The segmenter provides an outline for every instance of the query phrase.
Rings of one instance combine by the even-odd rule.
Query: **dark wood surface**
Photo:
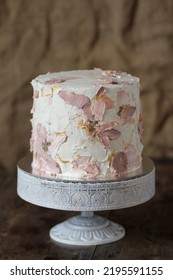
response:
[[[1,170],[0,175],[0,259],[62,259],[102,259],[113,260],[118,259],[122,260],[129,259],[173,259],[173,165],[173,161],[155,161],[156,169],[156,193],[154,198],[144,204],[126,209],[99,212],[99,214],[107,217],[113,221],[117,222],[123,225],[126,230],[126,234],[124,238],[116,242],[103,245],[84,247],[59,245],[52,242],[49,238],[49,230],[54,224],[64,221],[66,218],[79,214],[75,212],[71,212],[47,209],[30,204],[22,200],[17,196],[16,189],[16,175],[7,176]]]

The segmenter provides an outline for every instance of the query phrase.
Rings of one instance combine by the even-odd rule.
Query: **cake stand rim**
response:
[[[134,171],[127,173],[124,177],[108,179],[102,179],[102,178],[95,180],[71,178],[72,177],[67,178],[63,178],[40,176],[33,173],[32,174],[32,170],[26,170],[22,169],[21,163],[23,160],[30,161],[30,165],[31,167],[32,157],[29,155],[22,157],[17,163],[17,169],[20,169],[25,173],[36,178],[41,178],[39,179],[50,181],[54,181],[58,183],[64,182],[69,183],[74,183],[89,184],[102,183],[100,184],[111,183],[116,183],[134,179],[139,178],[148,174],[153,170],[155,170],[155,166],[153,160],[146,156],[142,156],[142,163],[141,167],[140,167]],[[146,165],[147,167],[144,166]]]
[[[85,181],[81,183],[80,181],[57,181],[49,178],[37,177],[30,173],[23,171],[18,165],[18,173],[17,192],[20,197],[26,201],[36,205],[48,208],[60,210],[79,211],[92,211],[111,210],[115,209],[126,208],[144,203],[153,197],[155,193],[155,168],[154,163],[150,159],[150,167],[147,173],[134,178],[134,177],[121,180],[109,181]]]

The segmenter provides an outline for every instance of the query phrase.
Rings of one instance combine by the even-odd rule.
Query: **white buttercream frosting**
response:
[[[31,82],[34,90],[32,114],[33,116],[31,121],[32,125],[31,150],[33,153],[33,160],[32,164],[33,170],[40,175],[72,178],[114,178],[123,176],[126,172],[130,172],[135,170],[141,166],[141,155],[143,147],[142,140],[142,124],[141,108],[139,92],[139,79],[123,72],[109,71],[104,71],[100,69],[93,70],[82,70],[53,73],[49,73],[39,76]]]

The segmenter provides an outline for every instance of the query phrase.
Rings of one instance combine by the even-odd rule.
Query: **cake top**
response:
[[[85,89],[98,86],[102,86],[106,85],[106,87],[110,88],[115,87],[120,88],[123,86],[133,85],[139,81],[139,78],[133,76],[124,72],[123,72],[111,70],[93,69],[95,70],[81,70],[65,71],[43,74],[45,75],[39,75],[36,79],[32,81],[32,84],[36,83],[35,82],[40,84],[40,86],[55,86],[59,87],[60,86],[64,88],[65,89],[67,88],[73,90],[77,88],[80,89]]]

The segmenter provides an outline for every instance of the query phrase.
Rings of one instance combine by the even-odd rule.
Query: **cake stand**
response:
[[[71,211],[81,211],[80,215],[71,218],[61,223],[56,225],[50,229],[50,236],[52,240],[61,243],[73,245],[81,245],[85,246],[90,245],[95,245],[113,242],[122,238],[125,234],[124,228],[120,225],[98,215],[94,215],[94,211],[118,209],[138,205],[147,201],[153,197],[155,192],[155,168],[153,162],[148,158],[143,158],[143,165],[138,171],[128,174],[127,176],[117,180],[98,180],[96,181],[64,179],[47,178],[34,175],[31,170],[31,157],[24,157],[18,164],[18,174],[17,191],[19,196],[23,199],[31,203],[36,205],[54,209],[59,209]]]

